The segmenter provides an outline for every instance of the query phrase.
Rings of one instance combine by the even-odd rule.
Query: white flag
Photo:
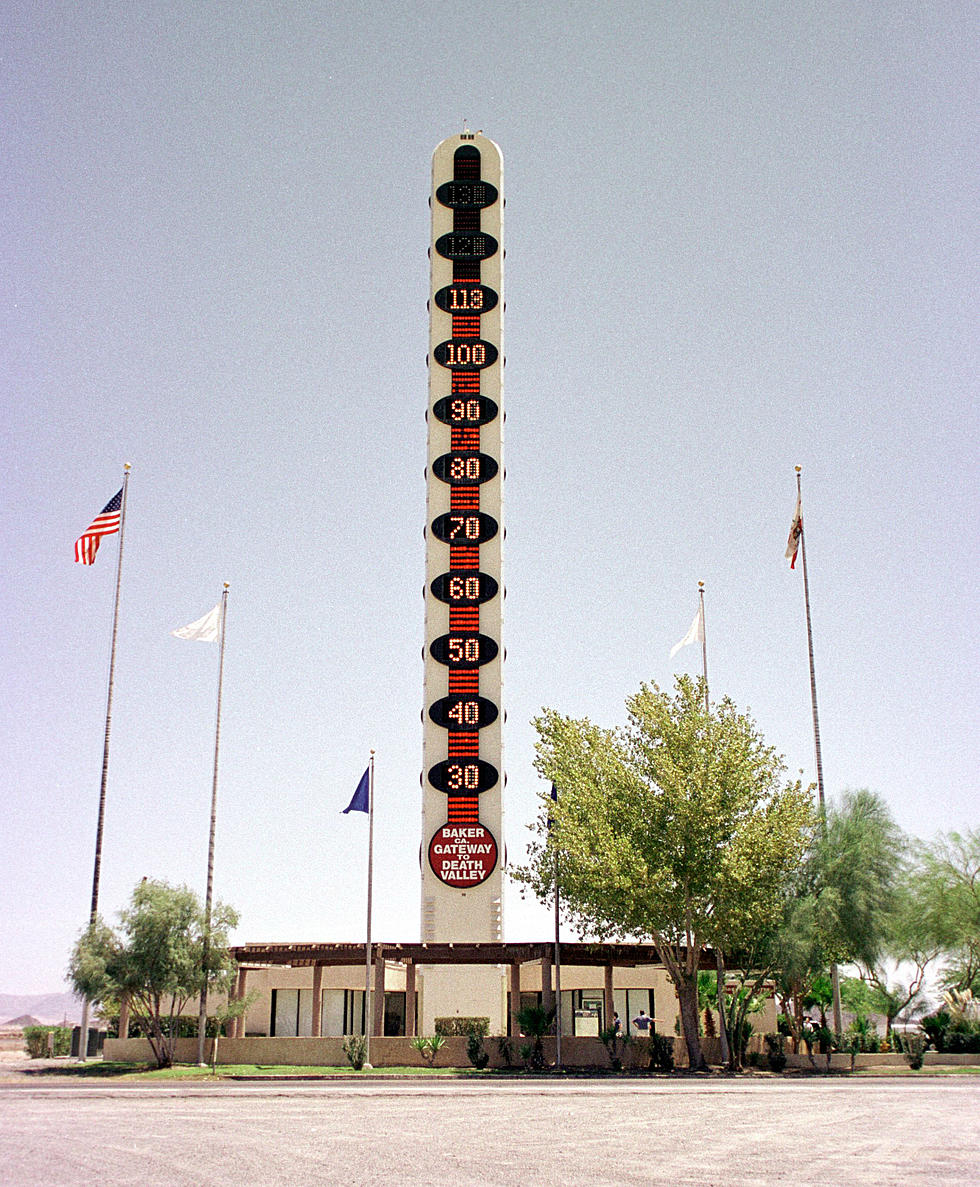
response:
[[[218,641],[220,636],[221,616],[221,607],[220,603],[201,618],[185,626],[173,630],[171,634],[176,637],[196,641]]]
[[[702,642],[704,638],[702,612],[700,604],[694,619],[688,632],[679,642],[675,644],[670,653],[670,658],[673,658],[680,649],[685,646],[697,642]]]

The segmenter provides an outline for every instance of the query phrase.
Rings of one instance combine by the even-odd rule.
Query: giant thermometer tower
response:
[[[487,942],[501,939],[502,794],[503,790],[501,677],[503,584],[501,570],[502,521],[503,215],[502,159],[497,146],[481,134],[465,132],[442,141],[432,155],[432,212],[429,370],[423,743],[422,940],[428,942]]]

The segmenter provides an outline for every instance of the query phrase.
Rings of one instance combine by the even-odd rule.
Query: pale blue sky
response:
[[[864,785],[883,793],[903,827],[921,836],[977,824],[977,6],[972,3],[383,3],[11,3],[0,18],[0,84],[4,114],[0,370],[4,383],[4,869],[0,879],[0,991],[57,990],[73,939],[86,920],[91,883],[117,539],[106,542],[93,569],[73,564],[71,543],[119,486],[124,462],[132,462],[101,905],[111,919],[143,874],[204,888],[217,658],[215,647],[175,640],[168,631],[203,614],[231,582],[215,891],[243,912],[238,940],[354,940],[363,934],[366,821],[341,815],[373,747],[377,750],[375,938],[418,938],[429,159],[434,145],[469,121],[502,147],[506,184],[506,847],[519,856],[537,807],[530,718],[543,704],[613,725],[641,680],[672,681],[671,647],[691,624],[699,578],[706,582],[711,688],[751,710],[769,740],[814,778],[801,579],[781,558],[802,464],[827,793]],[[507,892],[506,938],[547,937],[548,915]],[[696,647],[675,661],[698,670]]]

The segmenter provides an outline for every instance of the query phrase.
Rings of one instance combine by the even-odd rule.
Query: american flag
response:
[[[75,543],[75,563],[93,564],[100,544],[103,537],[118,532],[120,528],[122,497],[123,492],[121,487]]]

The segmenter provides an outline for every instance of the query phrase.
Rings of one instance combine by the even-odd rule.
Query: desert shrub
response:
[[[779,1072],[783,1071],[786,1065],[787,1059],[784,1049],[785,1037],[779,1033],[771,1033],[765,1035],[764,1039],[767,1051],[768,1064],[770,1071]]]
[[[425,1063],[430,1066],[434,1066],[436,1055],[445,1043],[445,1036],[438,1034],[431,1036],[417,1036],[411,1040],[411,1045],[420,1055]]]
[[[476,1069],[481,1070],[485,1069],[489,1061],[489,1054],[485,1051],[482,1038],[475,1034],[470,1034],[467,1041],[467,1054],[471,1063]]]
[[[952,1021],[950,1014],[947,1010],[941,1009],[930,1015],[923,1017],[920,1022],[920,1026],[935,1050],[941,1052],[945,1051],[946,1036]]]
[[[649,1036],[651,1054],[650,1065],[653,1070],[664,1072],[670,1072],[674,1070],[674,1043],[672,1037],[654,1033]]]
[[[852,1041],[854,1048],[857,1052],[876,1052],[879,1047],[879,1039],[875,1026],[868,1017],[860,1014],[855,1016],[848,1031],[847,1038]]]
[[[974,1032],[952,1029],[946,1033],[945,1051],[951,1054],[975,1054],[980,1053],[980,1032]]]
[[[510,1037],[501,1035],[497,1037],[496,1041],[499,1056],[507,1068],[511,1068],[514,1066],[513,1047]]]
[[[615,1027],[611,1026],[602,1030],[598,1036],[605,1047],[609,1056],[612,1069],[619,1072],[622,1068],[622,1055],[625,1049],[630,1043],[630,1037]]]
[[[920,1032],[910,1032],[905,1035],[905,1058],[912,1070],[918,1070],[922,1068],[924,1060],[924,1054],[926,1043],[926,1036]]]
[[[960,995],[962,1001],[967,1001],[967,1008],[956,1009],[960,1003],[952,994],[946,994],[947,1006],[922,1019],[920,1025],[932,1046],[938,1052],[954,1054],[980,1054],[980,1023],[972,1015],[975,1008],[972,1004],[972,999],[966,999],[966,995]]]
[[[344,1038],[343,1045],[343,1051],[351,1066],[354,1070],[359,1071],[363,1069],[365,1063],[367,1044],[365,1036],[361,1035],[349,1035]]]

